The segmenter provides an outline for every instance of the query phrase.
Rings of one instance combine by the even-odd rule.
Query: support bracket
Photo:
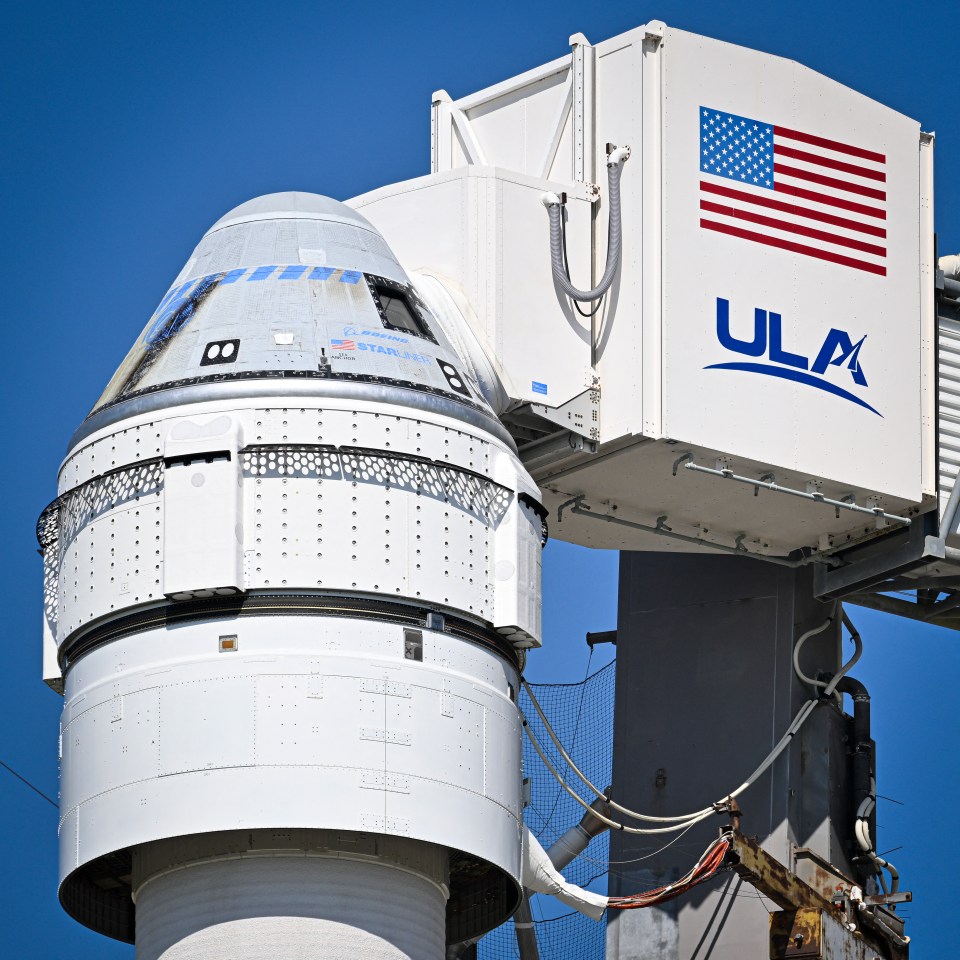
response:
[[[735,873],[780,907],[782,912],[771,915],[771,959],[776,960],[801,957],[810,960],[838,960],[842,957],[884,958],[888,960],[908,960],[908,946],[906,939],[889,930],[886,923],[858,905],[868,905],[852,883],[849,890],[841,890],[833,900],[828,900],[768,853],[756,841],[734,831],[731,840],[731,866]]]

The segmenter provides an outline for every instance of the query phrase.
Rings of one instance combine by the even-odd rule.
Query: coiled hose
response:
[[[630,147],[613,149],[607,160],[609,209],[607,255],[604,273],[596,287],[591,290],[581,290],[573,286],[567,274],[566,268],[562,217],[563,213],[561,200],[556,194],[548,193],[543,195],[543,202],[548,211],[550,226],[550,244],[552,271],[555,282],[566,295],[579,302],[589,302],[598,300],[606,293],[612,283],[620,263],[622,250],[622,227],[620,189],[620,180],[623,164],[630,157]]]

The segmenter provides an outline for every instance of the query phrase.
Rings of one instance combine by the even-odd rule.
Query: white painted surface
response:
[[[303,960],[440,960],[445,950],[445,895],[443,889],[426,877],[389,865],[320,857],[261,857],[253,859],[231,859],[186,866],[146,881],[137,892],[137,960],[274,960],[292,957]]]
[[[239,453],[242,444],[239,423],[229,416],[222,415],[205,418],[183,418],[168,430],[164,447],[163,496],[163,594],[179,600],[241,591],[244,587],[242,558],[243,544],[242,483]]]
[[[330,829],[393,834],[475,854],[518,878],[520,849],[521,730],[511,691],[519,688],[516,674],[497,653],[445,633],[423,631],[423,661],[405,659],[403,626],[329,616],[249,616],[156,630],[113,641],[82,658],[68,670],[62,726],[61,817],[61,878],[105,853],[166,838],[236,829],[281,828]],[[220,635],[237,636],[236,651],[219,652]]]
[[[944,318],[939,321],[938,359],[939,467],[939,509],[942,517],[960,472],[960,323]],[[951,538],[951,545],[956,545],[957,520],[952,529],[943,533]]]
[[[917,122],[791,61],[671,29],[663,42],[664,96],[662,100],[664,297],[664,434],[675,439],[890,496],[920,501],[925,493],[922,475],[922,326],[919,265],[920,133]],[[699,208],[701,108],[707,108],[849,144],[886,156],[886,183],[870,182],[888,195],[885,203],[850,194],[848,199],[886,209],[885,230],[885,277],[700,228],[700,218],[722,219]],[[870,404],[878,413],[812,387],[780,378],[708,367],[713,364],[750,359],[722,347],[717,334],[717,298],[728,300],[733,335],[750,340],[755,308],[782,315],[782,349],[813,361],[831,328],[846,331],[854,343],[866,336],[859,358],[867,386],[858,385],[845,365],[830,367],[821,378]],[[766,354],[753,359],[774,367],[772,333]],[[880,262],[880,258],[848,249],[860,261]],[[829,149],[807,146],[806,151],[834,156]],[[776,166],[804,165],[785,156]],[[783,212],[764,210],[770,218],[789,219]],[[792,241],[829,247],[793,234]],[[853,182],[862,179],[839,171],[836,176]],[[777,234],[772,228],[753,225],[761,234]],[[780,363],[778,371],[797,371]]]
[[[916,122],[796,63],[652,23],[592,46],[575,45],[571,55],[457,100],[438,96],[433,109],[433,176],[381,189],[352,201],[383,229],[404,260],[447,281],[470,301],[462,314],[475,326],[516,401],[531,362],[528,343],[492,337],[490,288],[462,279],[476,263],[511,263],[498,289],[503,305],[534,294],[538,304],[518,321],[537,329],[548,366],[564,369],[572,353],[558,322],[542,330],[540,318],[565,302],[547,284],[529,285],[549,270],[546,230],[515,252],[493,231],[470,232],[453,199],[423,199],[473,177],[511,178],[508,167],[536,177],[542,153],[557,148],[548,173],[571,198],[567,241],[573,277],[584,276],[577,260],[603,264],[606,238],[603,182],[593,244],[575,224],[585,187],[581,143],[595,143],[594,170],[602,171],[606,142],[633,148],[621,181],[625,248],[620,274],[592,324],[592,372],[600,379],[600,455],[534,469],[550,511],[583,494],[596,512],[651,526],[660,518],[676,532],[703,540],[703,547],[567,514],[553,535],[590,546],[654,550],[709,550],[711,544],[768,555],[846,546],[883,533],[860,517],[801,501],[672,473],[672,462],[687,451],[708,467],[723,457],[739,473],[803,489],[808,485],[912,517],[932,506],[936,493],[934,318],[931,269],[932,143]],[[884,236],[874,242],[885,254],[824,242],[827,250],[885,266],[886,276],[701,228],[699,112],[704,106],[884,155]],[[722,345],[717,333],[719,299],[729,302],[732,336],[747,340],[756,308],[781,317],[780,354],[772,346],[756,359],[774,372],[716,368],[746,358]],[[843,363],[830,364],[815,385],[782,375],[800,369],[775,359],[789,352],[811,367],[832,329],[864,342],[858,354],[865,384]],[[596,74],[591,105],[589,84],[573,89],[588,52]],[[815,144],[799,144],[842,164],[858,158]],[[842,167],[828,169],[860,186],[874,184]],[[810,167],[810,162],[781,154],[777,162]],[[460,242],[477,255],[459,264]],[[850,227],[838,226],[834,233],[857,241]],[[774,226],[743,225],[780,236]],[[808,245],[820,242],[805,234],[792,238]],[[517,205],[533,223],[539,212]],[[805,227],[832,229],[813,219]]]
[[[45,553],[46,646],[55,641],[66,667],[62,741],[60,853],[67,908],[90,925],[126,937],[123,902],[97,913],[97,883],[78,870],[109,854],[140,859],[144,845],[235,831],[302,831],[300,854],[324,831],[404,840],[447,861],[465,853],[485,876],[501,907],[463,903],[468,934],[499,921],[512,904],[520,866],[521,733],[514,697],[519,683],[509,645],[539,646],[541,525],[529,502],[540,496],[466,364],[416,294],[383,239],[354,210],[325,198],[283,193],[235,209],[207,233],[125,361],[61,465],[57,520]],[[151,881],[140,891],[139,954],[153,959],[278,956],[295,947],[301,956],[440,957],[444,948],[446,891],[372,857],[369,864],[289,865],[204,865]],[[240,593],[244,608],[197,606]],[[284,921],[284,905],[313,904]]]
[[[467,166],[385,187],[349,201],[368,219],[375,223],[405,265],[413,271],[426,269],[465,293],[471,305],[475,335],[480,339],[512,400],[559,406],[583,392],[591,383],[590,321],[576,313],[568,303],[557,299],[550,267],[548,221],[541,200],[542,193],[565,189],[568,193],[568,250],[571,275],[582,285],[590,286],[591,205],[583,186],[553,182],[494,167]]]
[[[539,642],[540,530],[516,500],[520,491],[540,495],[513,453],[499,438],[453,418],[378,403],[292,398],[266,404],[219,401],[163,411],[124,422],[121,428],[93,435],[68,457],[61,470],[61,492],[66,495],[107,468],[115,472],[95,490],[69,500],[75,506],[65,510],[57,583],[58,641],[95,619],[176,593],[199,595],[223,587],[363,592],[434,604],[525,634],[524,642]],[[229,421],[230,437],[215,435],[184,441],[171,440],[178,429]],[[137,466],[157,449],[191,458],[191,465]],[[518,576],[499,580],[494,575],[495,557],[511,552]],[[379,450],[371,457],[336,453],[337,447]],[[204,462],[204,456],[227,448],[233,459]]]

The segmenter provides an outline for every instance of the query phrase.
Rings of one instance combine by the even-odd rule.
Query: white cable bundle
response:
[[[529,829],[524,825],[523,836],[521,871],[522,883],[528,890],[553,896],[563,903],[595,920],[600,920],[608,903],[608,897],[584,889],[567,881],[553,864],[543,847]]]
[[[724,804],[737,797],[760,778],[783,752],[822,699],[818,696],[806,702],[800,709],[785,733],[770,753],[742,784],[721,800],[709,806],[685,815],[664,817],[647,815],[632,810],[607,797],[610,807],[628,817],[643,822],[669,824],[665,826],[646,828],[631,827],[617,822],[595,811],[593,815],[612,829],[640,835],[667,833],[685,830],[716,813],[722,812]],[[801,647],[808,638],[823,631],[833,622],[835,614],[831,614],[822,624],[800,636],[795,647],[794,664],[798,676],[817,690],[823,688],[823,699],[832,698],[839,682],[858,661],[862,653],[862,645],[859,635],[844,614],[844,618],[856,647],[854,654],[829,681],[819,681],[806,677],[799,668],[798,654]],[[522,679],[523,686],[551,740],[565,762],[587,788],[599,798],[606,794],[590,781],[573,761],[558,738],[527,681]],[[542,761],[564,790],[585,809],[590,809],[589,803],[570,787],[548,757],[531,729],[526,718],[521,711],[521,719],[531,743]]]

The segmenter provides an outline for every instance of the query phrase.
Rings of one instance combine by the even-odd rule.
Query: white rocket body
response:
[[[521,737],[515,698],[521,648],[539,645],[541,517],[538,493],[487,401],[496,386],[476,382],[378,233],[356,211],[311,194],[275,194],[238,207],[209,230],[70,447],[59,476],[59,497],[41,518],[50,683],[62,672],[61,902],[76,919],[108,935],[138,943],[138,958],[236,958],[280,955],[278,944],[299,944],[297,956],[436,957],[444,945],[478,935],[509,917],[518,900],[521,859]]]

